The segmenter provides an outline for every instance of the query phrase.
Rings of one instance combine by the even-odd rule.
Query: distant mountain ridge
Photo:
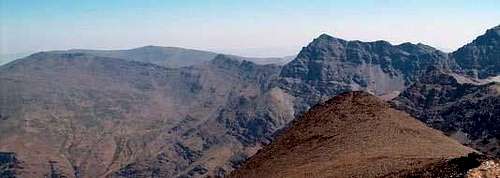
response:
[[[156,64],[161,66],[177,68],[178,67],[183,67],[195,65],[200,65],[210,61],[216,56],[220,54],[219,53],[207,51],[190,49],[175,47],[147,46],[125,50],[95,50],[77,49],[54,51],[46,51],[49,53],[65,54],[78,53],[88,54],[103,57],[119,58],[133,61],[137,61]],[[286,57],[282,58],[262,58],[244,57],[233,55],[226,55],[241,60],[245,60],[254,62],[258,64],[284,64],[290,59]]]
[[[214,58],[217,54],[212,52],[197,50],[173,47],[147,46],[136,48],[126,50],[95,50],[75,49],[64,51],[49,51],[49,53],[58,53],[63,54],[80,53],[89,54],[97,56],[124,59],[128,60],[144,62],[156,64],[161,66],[174,67],[180,67],[193,65],[200,64],[204,62],[208,61]]]

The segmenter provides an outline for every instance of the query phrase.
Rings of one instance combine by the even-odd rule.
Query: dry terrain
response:
[[[273,142],[248,160],[242,168],[232,173],[230,177],[377,177],[405,175],[412,172],[443,161],[468,155],[475,151],[445,136],[439,131],[432,129],[415,119],[404,113],[391,108],[383,101],[365,92],[351,92],[342,94],[322,104],[316,106],[299,118]]]

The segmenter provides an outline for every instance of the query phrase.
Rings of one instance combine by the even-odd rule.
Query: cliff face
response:
[[[500,129],[498,122],[500,122],[500,84],[496,83],[479,84],[469,83],[460,83],[452,74],[436,69],[431,69],[417,82],[404,91],[396,98],[392,101],[396,107],[403,110],[432,127],[442,131],[464,144],[483,152],[496,156],[500,156],[500,147],[499,143]]]
[[[365,177],[398,176],[407,175],[418,170],[424,170],[434,164],[465,156],[474,151],[445,136],[440,132],[426,126],[422,123],[404,113],[391,108],[386,103],[374,96],[364,92],[350,92],[341,94],[321,104],[315,106],[299,118],[270,144],[261,150],[247,161],[241,168],[232,173],[230,177]],[[443,175],[457,174],[456,170]],[[463,169],[460,174],[465,174]]]
[[[297,98],[300,104],[296,105],[297,113],[303,112],[313,105],[345,91],[364,90],[379,96],[394,96],[412,84],[430,67],[452,71],[461,74],[465,74],[477,79],[484,79],[500,75],[500,30],[500,26],[488,30],[485,34],[480,36],[470,43],[450,54],[444,53],[429,46],[418,44],[404,43],[396,46],[384,41],[367,42],[355,41],[348,41],[323,34],[314,40],[307,46],[303,48],[296,58],[284,66],[280,74],[279,81],[274,84]]]
[[[485,34],[478,37],[475,40],[459,49],[451,54],[452,58],[454,58],[459,66],[469,75],[478,78],[482,79],[490,77],[499,75],[500,73],[500,26],[498,26],[488,30]]]
[[[428,66],[438,66],[444,68],[457,68],[453,61],[449,59],[447,54],[425,45],[406,43],[399,45],[393,45],[384,41],[369,42],[353,41],[348,41],[336,38],[326,35],[321,35],[306,47],[302,49],[297,58],[284,66],[280,74],[280,78],[276,85],[302,100],[297,108],[301,111],[305,111],[308,107],[325,100],[339,93],[347,91],[360,90],[368,91],[377,95],[385,95],[400,91],[415,81],[415,77],[425,70]]]

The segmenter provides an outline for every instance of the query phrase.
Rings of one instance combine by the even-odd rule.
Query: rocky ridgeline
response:
[[[484,79],[492,76],[496,76],[500,74],[500,26],[498,26],[488,30],[485,34],[480,36],[470,43],[462,47],[456,51],[450,54],[457,63],[465,73],[474,77]]]
[[[284,66],[280,74],[279,82],[275,84],[284,89],[292,95],[298,98],[297,109],[301,112],[305,111],[309,107],[317,103],[325,100],[341,92],[357,90],[364,90],[377,95],[383,95],[400,91],[415,81],[416,77],[424,71],[427,67],[436,66],[443,68],[457,68],[456,64],[450,59],[447,54],[428,46],[421,44],[404,43],[400,45],[392,45],[385,41],[368,42],[354,41],[348,41],[336,38],[323,34],[301,50],[296,59]]]

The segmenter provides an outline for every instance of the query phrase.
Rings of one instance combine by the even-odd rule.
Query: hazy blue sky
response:
[[[293,54],[319,34],[324,33],[351,40],[355,39],[371,41],[381,39],[396,43],[407,41],[424,43],[444,49],[454,49],[470,41],[476,36],[482,34],[486,29],[500,24],[500,1],[496,0],[467,1],[459,0],[411,0],[391,1],[359,0],[337,1],[315,0],[274,0],[174,0],[80,0],[0,0],[0,53],[19,53],[44,50],[79,48],[104,49],[117,49],[130,48],[148,45],[175,46],[190,48],[220,51],[250,56],[279,56]]]

